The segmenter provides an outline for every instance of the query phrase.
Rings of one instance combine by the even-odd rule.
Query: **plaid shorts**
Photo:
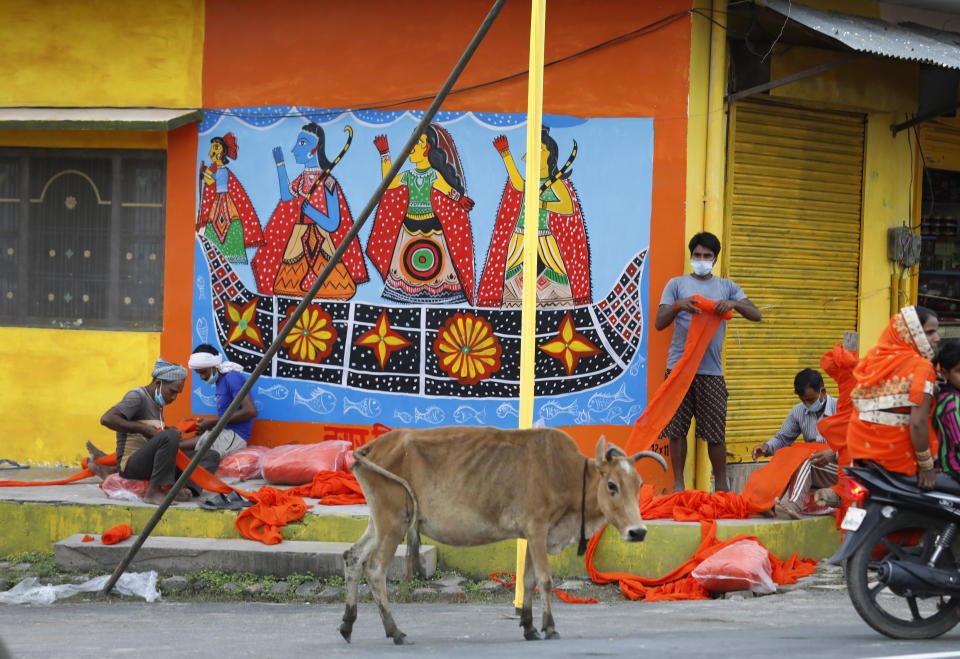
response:
[[[696,419],[696,436],[711,444],[725,444],[725,426],[728,394],[723,376],[705,375],[695,375],[687,392],[677,411],[662,433],[661,438],[678,439],[687,437],[692,417]],[[665,372],[668,377],[670,371]]]

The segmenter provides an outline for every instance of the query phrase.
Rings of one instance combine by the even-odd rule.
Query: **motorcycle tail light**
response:
[[[852,502],[861,503],[869,496],[869,490],[860,483],[852,478],[848,477],[844,479],[845,489],[848,497]]]

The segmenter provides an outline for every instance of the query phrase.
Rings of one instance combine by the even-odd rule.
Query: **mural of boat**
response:
[[[516,399],[519,394],[521,310],[511,309],[445,306],[379,305],[365,302],[316,299],[263,375],[349,388],[355,390],[433,397]],[[570,308],[538,308],[536,321],[535,396],[548,397],[590,390],[612,382],[623,374],[637,355],[645,329],[643,322],[641,283],[647,253],[644,249],[629,260],[609,293],[599,302]],[[210,275],[210,298],[215,332],[227,358],[252,372],[299,299],[291,297],[261,295],[247,288],[228,261],[204,235],[196,235]]]

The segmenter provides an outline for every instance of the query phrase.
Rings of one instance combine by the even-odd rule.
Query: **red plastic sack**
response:
[[[352,450],[346,453],[344,460],[343,471],[350,472],[352,464],[356,461]]]
[[[247,480],[262,477],[261,462],[263,456],[270,451],[270,447],[260,446],[249,446],[221,459],[215,475],[222,479],[229,478],[240,480]]]
[[[704,588],[711,592],[723,592],[748,589],[757,594],[769,594],[776,591],[776,585],[772,578],[772,571],[768,550],[755,540],[742,540],[723,548],[704,560],[691,572],[691,576]]]
[[[353,448],[351,442],[340,440],[330,440],[312,444],[278,446],[262,457],[262,467],[263,477],[272,484],[296,485],[311,483],[315,475],[322,471],[337,471],[342,470],[346,453]]]
[[[113,473],[108,476],[100,486],[107,497],[117,499],[129,501],[142,501],[145,493],[149,486],[149,480],[134,480],[123,478],[117,473]]]

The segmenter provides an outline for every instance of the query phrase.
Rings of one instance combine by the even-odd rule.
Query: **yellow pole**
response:
[[[724,203],[726,128],[726,114],[725,99],[727,79],[727,64],[728,52],[725,29],[727,0],[713,0],[712,24],[710,39],[710,52],[706,160],[704,176],[704,202],[703,229],[720,237],[724,236]],[[706,492],[710,489],[711,467],[704,442],[695,442],[694,464],[695,468],[695,487]],[[715,274],[726,274],[723,265],[726,261],[726,250],[721,250]]]
[[[536,309],[536,282],[538,239],[540,166],[545,22],[545,0],[532,0],[529,59],[524,213],[523,276],[520,362],[519,429],[530,428],[533,422]],[[517,610],[522,607],[524,593],[523,582],[527,540],[518,539],[515,599],[514,603]]]

